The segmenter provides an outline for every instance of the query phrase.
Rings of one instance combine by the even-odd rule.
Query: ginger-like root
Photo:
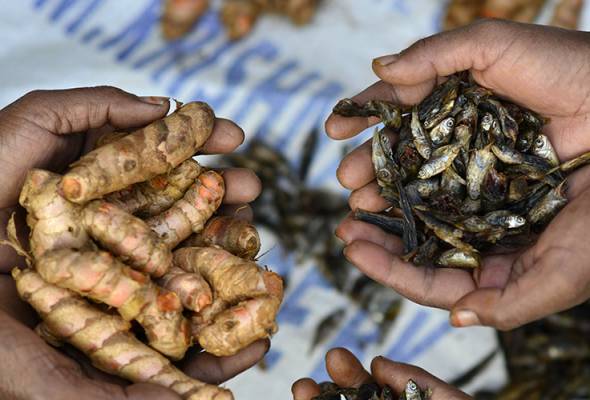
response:
[[[316,11],[319,3],[319,0],[226,0],[223,5],[221,11],[221,19],[226,29],[228,37],[232,40],[237,40],[247,35],[253,28],[259,16],[265,13],[274,13],[284,15],[291,19],[294,24],[301,25],[309,23]]]
[[[97,140],[94,146],[94,149],[101,147],[108,144],[116,141],[123,137],[128,135],[129,133],[130,132],[118,131],[114,131],[112,132],[108,132],[100,136]]]
[[[205,351],[218,356],[228,356],[234,354],[245,346],[259,339],[267,337],[276,331],[275,319],[283,296],[283,280],[275,273],[265,270],[252,261],[241,259],[220,248],[212,247],[185,247],[174,252],[174,264],[187,271],[200,273],[214,290],[214,298],[230,304],[228,309],[216,315],[212,323],[206,326],[193,327],[193,331],[198,331],[198,341]]]
[[[201,330],[208,326],[212,324],[216,316],[230,307],[229,303],[219,298],[215,298],[211,304],[199,312],[194,312],[191,317],[191,333],[193,337],[198,339]]]
[[[174,248],[193,233],[202,231],[206,223],[213,214],[219,207],[223,198],[225,190],[223,177],[214,171],[207,171],[199,175],[197,182],[190,187],[181,199],[174,203],[174,205],[163,213],[153,217],[149,218],[146,222],[159,236],[170,249]]]
[[[228,0],[222,5],[220,17],[222,22],[225,27],[227,36],[231,40],[237,40],[243,38],[251,32],[261,12],[259,5],[255,2],[247,0]]]
[[[199,345],[208,352],[217,356],[230,356],[259,339],[271,336],[278,330],[275,320],[281,303],[280,299],[270,296],[264,296],[244,301],[216,315],[213,323],[201,329],[198,334]]]
[[[451,0],[446,13],[443,23],[443,29],[448,30],[467,25],[473,22],[479,18],[485,0]]]
[[[168,40],[174,40],[182,37],[187,34],[202,15],[206,12],[209,7],[209,0],[165,0],[163,6],[163,14],[161,20],[161,27],[164,38]]]
[[[73,292],[45,282],[40,275],[30,269],[22,270],[14,269],[12,273],[20,296],[38,312],[44,321],[43,329],[57,340],[68,342],[88,356],[94,366],[108,373],[117,375],[133,382],[153,383],[167,387],[176,392],[186,400],[233,400],[231,392],[213,385],[209,385],[187,376],[175,367],[163,356],[145,345],[129,333],[130,324],[117,315],[110,315],[89,304]]]
[[[125,188],[132,184],[143,181],[168,172],[187,159],[193,156],[209,137],[212,132],[215,118],[213,111],[207,104],[200,102],[192,102],[183,106],[168,116],[102,147],[96,149],[80,158],[63,177],[59,185],[60,192],[66,199],[78,204],[82,204],[105,195]]]
[[[184,307],[197,312],[201,311],[212,303],[212,291],[208,284],[200,274],[189,272],[177,267],[172,267],[163,277],[158,280],[158,284],[162,287],[177,294]]]
[[[27,223],[31,229],[30,238],[30,247],[32,255],[36,258],[51,250],[67,248],[74,249],[81,249],[88,245],[89,237],[84,227],[80,224],[81,210],[79,206],[68,201],[58,194],[58,186],[61,176],[50,172],[38,169],[33,169],[28,172],[19,200],[20,204],[27,210]]]
[[[550,25],[563,28],[570,29],[577,29],[579,20],[583,5],[583,0],[560,0],[555,9],[551,20]]]
[[[172,206],[177,200],[181,199],[191,184],[193,184],[202,171],[200,166],[194,159],[188,159],[175,168],[170,173],[159,175],[146,181],[135,184],[120,191],[112,193],[106,196],[107,200],[129,213],[144,218],[154,216],[163,212]]]
[[[172,263],[172,254],[170,250],[149,227],[144,221],[127,213],[114,205],[102,200],[94,200],[83,208],[82,213],[83,224],[91,236],[98,241],[107,249],[137,270],[147,273],[155,277],[160,277],[168,271]]]
[[[530,22],[534,20],[540,11],[546,0],[486,0],[481,13],[481,17],[492,18],[498,18],[511,20],[521,22]]]
[[[209,220],[202,232],[192,235],[182,243],[182,247],[200,247],[219,246],[233,254],[239,257],[249,259],[254,259],[260,250],[260,239],[256,228],[246,220],[241,219],[228,216],[219,216]]]
[[[62,249],[47,253],[36,261],[36,269],[45,281],[116,308],[123,318],[128,321],[135,319],[142,325],[151,346],[173,359],[181,359],[190,345],[190,327],[188,321],[182,316],[182,306],[176,294],[164,291],[157,286],[146,276],[128,267],[108,253],[100,251],[78,251],[67,249]]]

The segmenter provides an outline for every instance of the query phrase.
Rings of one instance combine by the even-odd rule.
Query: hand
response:
[[[431,400],[466,400],[471,398],[466,394],[440,380],[418,367],[391,361],[383,357],[377,357],[372,360],[370,374],[363,367],[359,360],[347,350],[342,348],[337,348],[329,351],[326,355],[326,368],[331,379],[340,387],[356,388],[365,383],[375,382],[382,386],[388,385],[397,394],[402,393],[409,379],[413,380],[423,389],[429,388],[432,392]],[[305,378],[293,383],[292,390],[294,400],[310,400],[321,393],[318,384],[311,379]]]
[[[386,234],[378,228],[348,218],[337,228],[337,235],[346,243],[345,254],[364,273],[399,292],[417,303],[451,310],[451,321],[454,326],[489,325],[506,330],[577,305],[590,297],[590,263],[585,238],[590,219],[590,168],[585,168],[570,176],[568,195],[570,202],[550,224],[535,245],[510,254],[484,257],[482,271],[474,276],[470,272],[454,269],[417,268],[399,258],[402,248],[399,238]],[[386,99],[402,104],[416,104],[430,92],[440,76],[446,76],[467,69],[478,83],[515,102],[552,119],[544,131],[550,137],[561,160],[568,160],[590,149],[590,80],[590,37],[588,33],[500,21],[484,21],[464,28],[440,34],[421,40],[399,54],[374,59],[373,70],[382,79],[353,98],[360,103],[373,99]],[[349,202],[352,209],[361,208],[378,211],[388,206],[378,194],[370,158],[370,143],[365,143],[344,158],[337,172],[341,184],[352,191]],[[347,118],[331,115],[326,124],[327,133],[334,139],[344,139],[354,136],[377,121],[373,118]]]
[[[146,125],[166,115],[169,108],[168,99],[156,97],[140,98],[112,87],[100,87],[68,90],[32,92],[0,111],[0,186],[3,190],[0,195],[0,240],[5,238],[4,226],[12,211],[19,211],[18,196],[27,171],[36,167],[61,172],[74,160],[89,150],[100,135],[115,129],[125,130]],[[30,329],[36,323],[36,317],[29,307],[19,300],[12,278],[7,274],[13,266],[21,261],[9,247],[0,245],[0,356],[0,398],[30,399],[44,398],[76,399],[80,398],[113,399],[180,399],[175,393],[159,386],[143,384],[130,385],[122,380],[103,373],[90,366],[86,359],[67,348],[63,351],[74,357],[78,362],[47,345]],[[187,374],[206,382],[218,384],[240,373],[258,362],[269,348],[269,342],[262,339],[232,357],[219,358],[205,353],[190,354],[183,362],[182,367]],[[243,205],[255,199],[260,191],[260,181],[251,171],[243,169],[229,169],[224,171],[226,190],[223,213],[239,211],[244,218],[252,218],[251,209]],[[244,140],[244,132],[230,120],[217,119],[213,134],[202,149],[203,154],[227,153],[235,150]]]

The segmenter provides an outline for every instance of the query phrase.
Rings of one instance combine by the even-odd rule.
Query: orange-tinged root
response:
[[[38,169],[33,169],[28,172],[19,200],[20,204],[28,211],[27,222],[31,229],[30,238],[30,248],[34,257],[38,257],[50,250],[68,248],[79,249],[87,246],[89,238],[83,226],[79,223],[81,210],[78,205],[70,203],[58,194],[58,186],[61,176],[51,172]]]
[[[126,263],[138,270],[149,274],[155,277],[159,277],[165,274],[172,264],[172,254],[166,245],[150,228],[144,221],[103,200],[96,200],[91,202],[82,209],[83,224],[91,236],[97,240],[107,249],[119,257]]]
[[[150,218],[146,221],[148,224],[170,248],[174,248],[194,232],[200,232],[204,227],[206,223],[213,214],[220,206],[225,190],[223,178],[219,174],[214,171],[207,171],[199,175],[197,182],[190,187],[184,195],[182,199],[178,200],[170,209],[159,215]]]
[[[183,162],[169,173],[160,175],[146,181],[135,184],[120,191],[109,194],[106,198],[109,202],[117,205],[128,213],[136,215],[142,218],[158,215],[172,206],[177,200],[181,199],[186,191],[195,181],[201,172],[201,166],[195,161],[190,159]]]
[[[199,345],[207,352],[219,356],[231,356],[257,340],[271,336],[277,331],[275,319],[281,303],[280,299],[270,296],[264,296],[242,302],[222,312],[216,316],[212,324],[201,329],[198,334]]]
[[[277,274],[259,267],[255,262],[242,259],[220,248],[214,247],[189,247],[177,249],[174,253],[174,264],[189,272],[199,272],[214,290],[214,296],[230,303],[234,303],[253,297],[269,295],[282,301],[283,291],[282,279]]]
[[[183,269],[173,266],[163,277],[158,280],[159,285],[168,290],[177,294],[181,302],[185,308],[198,312],[209,306],[212,302],[212,291],[208,284],[200,274],[184,271]]]
[[[188,321],[182,316],[182,306],[176,294],[163,291],[150,281],[149,277],[128,267],[106,252],[96,251],[78,251],[64,249],[51,252],[36,260],[36,268],[40,275],[48,282],[73,291],[82,295],[116,308],[125,320],[135,319],[143,326],[150,345],[154,348],[174,359],[181,359],[190,345],[190,327]]]
[[[198,20],[207,10],[209,6],[209,0],[165,0],[163,7],[163,13],[161,23],[163,36],[168,40],[172,40],[180,38],[190,31],[193,26]]]
[[[254,259],[260,250],[260,239],[256,228],[246,220],[241,219],[228,216],[219,216],[211,219],[206,225],[202,232],[190,236],[187,240],[182,243],[182,247],[200,247],[219,246],[233,254],[239,257],[249,259]]]
[[[20,296],[38,312],[44,321],[44,329],[57,339],[68,342],[86,354],[96,367],[108,373],[114,374],[137,383],[141,382],[158,384],[170,388],[187,400],[231,400],[234,396],[227,390],[204,383],[189,377],[175,367],[163,356],[141,342],[128,332],[130,324],[117,315],[108,314],[91,305],[74,293],[46,282],[35,271],[14,269],[12,273]]]
[[[60,184],[61,194],[70,201],[81,204],[127,187],[132,184],[143,181],[168,172],[195,154],[212,133],[215,117],[213,112],[207,104],[200,102],[193,102],[185,105],[168,116],[102,147],[96,149],[81,157],[64,176]]]

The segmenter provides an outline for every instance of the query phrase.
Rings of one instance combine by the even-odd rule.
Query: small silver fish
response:
[[[524,158],[523,154],[515,150],[504,144],[492,144],[492,151],[497,158],[504,163],[509,164],[520,164],[524,162]]]
[[[538,134],[533,143],[532,150],[533,154],[546,160],[553,167],[559,166],[559,159],[550,141],[546,135],[542,134]]]
[[[390,141],[384,132],[376,129],[373,136],[372,145],[372,160],[377,181],[380,187],[384,188],[391,187],[395,179],[394,175],[397,171],[395,164],[393,164],[393,158]]]
[[[411,127],[411,133],[413,138],[413,142],[418,152],[424,159],[428,160],[432,153],[432,147],[430,141],[427,136],[426,132],[423,127],[419,119],[418,114],[417,107],[414,107],[412,112]]]
[[[418,178],[423,179],[427,179],[442,172],[450,166],[461,150],[461,144],[457,143],[453,143],[439,148],[434,151],[431,158],[426,163],[422,165],[418,173]]]
[[[507,229],[513,229],[523,227],[526,223],[526,219],[523,217],[505,210],[496,210],[488,213],[482,218],[487,222],[495,226],[499,226],[503,227]]]
[[[483,181],[489,170],[494,166],[496,159],[495,155],[491,151],[491,144],[481,149],[477,150],[471,155],[467,168],[467,189],[469,197],[474,200],[479,198]]]
[[[437,147],[441,145],[445,144],[449,142],[452,135],[455,124],[455,119],[452,117],[448,117],[443,119],[440,123],[430,130],[429,135],[432,142],[433,146]]]
[[[471,268],[473,269],[481,267],[481,259],[479,255],[476,251],[470,251],[457,249],[451,249],[441,254],[436,261],[436,264],[444,267],[467,268]]]
[[[567,199],[565,195],[566,184],[566,180],[563,180],[559,185],[550,191],[537,203],[530,209],[527,215],[527,218],[531,224],[541,224],[546,222],[560,211],[567,203]]]
[[[416,190],[416,191],[422,199],[428,198],[440,188],[440,181],[436,178],[432,178],[428,179],[419,179],[412,181],[406,185],[406,190],[409,191],[411,187]]]
[[[405,399],[408,400],[423,400],[421,391],[417,384],[412,380],[410,379],[407,383],[404,391]]]

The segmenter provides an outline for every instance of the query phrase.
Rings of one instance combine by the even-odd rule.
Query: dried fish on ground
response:
[[[519,236],[540,232],[567,203],[565,174],[590,163],[590,152],[561,165],[549,138],[541,132],[547,120],[531,111],[506,101],[474,83],[465,73],[450,76],[417,106],[403,109],[390,102],[372,102],[358,104],[349,99],[342,100],[334,108],[334,113],[348,117],[381,116],[387,128],[375,131],[372,142],[372,158],[376,179],[381,189],[381,196],[390,203],[390,208],[380,215],[357,209],[353,215],[356,219],[376,225],[386,232],[402,237],[404,246],[404,260],[418,264],[431,264],[445,267],[476,268],[481,265],[481,253],[499,245],[515,245]],[[397,133],[400,139],[392,144],[388,135]]]
[[[320,388],[320,394],[311,400],[404,400],[426,400],[430,398],[432,393],[429,389],[424,390],[419,387],[414,381],[409,379],[403,392],[398,396],[395,395],[393,390],[388,386],[381,387],[374,383],[370,383],[364,384],[357,388],[342,388],[331,382],[324,382],[319,384]]]
[[[318,152],[319,131],[312,131],[303,142],[300,159],[291,162],[284,154],[262,141],[256,140],[251,141],[244,152],[228,154],[223,159],[226,166],[251,168],[262,181],[262,192],[258,199],[250,204],[254,212],[254,223],[267,229],[276,235],[278,242],[287,254],[293,255],[297,262],[313,261],[327,282],[335,289],[349,298],[368,314],[369,318],[377,325],[380,339],[386,336],[395,320],[401,305],[401,296],[390,290],[386,290],[376,282],[359,273],[343,256],[343,245],[334,235],[334,230],[350,210],[345,195],[321,188],[311,187],[307,182],[308,174]],[[333,320],[329,323],[319,323],[316,328],[318,336],[329,337],[332,329],[338,329],[338,322]],[[384,224],[390,224],[395,233],[402,234],[404,221],[400,218],[389,221],[380,216]],[[371,107],[380,109],[388,114],[391,121],[397,117],[386,109],[391,106],[386,103],[374,103]]]

